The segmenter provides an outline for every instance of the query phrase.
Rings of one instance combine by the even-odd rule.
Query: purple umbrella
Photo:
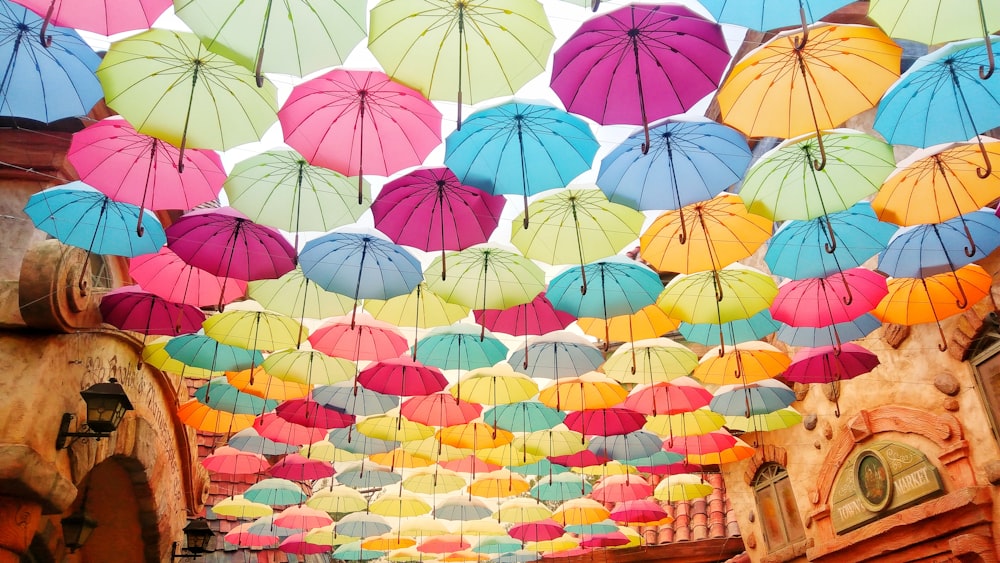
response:
[[[296,251],[278,230],[253,223],[247,216],[231,208],[225,208],[196,210],[185,214],[167,229],[167,246],[186,263],[221,277],[247,281],[263,279],[275,279],[295,268]]]
[[[847,380],[869,372],[881,363],[876,354],[856,344],[844,343],[839,348],[835,346],[825,346],[813,348],[804,348],[795,353],[793,361],[783,375],[787,381],[802,383],[835,383],[842,380]],[[839,416],[839,404],[836,404],[835,416]],[[839,398],[839,394],[834,395]]]
[[[197,332],[205,319],[204,313],[196,307],[172,302],[145,291],[136,284],[116,289],[104,295],[100,303],[100,309],[104,322],[123,330],[138,332],[145,335],[162,335],[175,336]]]
[[[633,4],[586,21],[554,55],[554,68],[550,84],[569,112],[589,117],[601,124],[634,124],[643,126],[645,134],[644,153],[650,148],[648,122],[684,112],[717,87],[730,57],[720,26],[699,16],[685,7],[674,5]]]
[[[491,195],[477,188],[463,185],[450,169],[443,167],[418,169],[385,185],[371,206],[376,227],[394,242],[427,251],[442,250],[442,279],[446,278],[444,250],[461,250],[473,245],[486,242],[497,226],[506,200],[503,196]]]

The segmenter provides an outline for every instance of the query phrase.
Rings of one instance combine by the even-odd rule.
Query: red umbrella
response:
[[[426,539],[415,549],[422,553],[449,553],[469,549],[472,545],[460,536],[451,534],[444,534]]]
[[[646,424],[646,418],[644,414],[627,408],[614,407],[610,408],[569,412],[563,423],[571,430],[579,432],[585,436],[605,436],[626,434],[640,429]]]
[[[834,383],[838,381],[850,379],[869,372],[880,364],[878,356],[872,352],[854,343],[845,343],[839,348],[832,346],[800,349],[794,356],[792,362],[783,376],[787,381],[802,383]],[[836,404],[835,415],[839,416],[839,404]]]
[[[173,336],[194,333],[201,329],[202,323],[205,319],[205,315],[198,307],[170,302],[154,294],[144,291],[137,284],[116,289],[104,295],[100,303],[100,310],[104,321],[122,330],[128,330],[148,335],[162,335]]]
[[[343,428],[355,423],[355,416],[344,412],[338,409],[318,403],[311,397],[285,400],[276,407],[275,412],[278,416],[290,422],[308,427],[326,429]]]
[[[595,485],[590,497],[600,502],[620,502],[632,500],[648,499],[653,493],[653,487],[641,476],[624,474],[626,475],[610,475],[603,478]]]
[[[270,468],[269,472],[273,477],[288,479],[294,481],[309,481],[334,476],[335,470],[331,463],[305,457],[297,453],[290,453]]]
[[[501,466],[484,461],[473,455],[456,460],[439,462],[441,467],[447,469],[457,472],[474,474],[486,473],[498,470],[502,468]]]
[[[252,548],[265,548],[272,547],[280,541],[277,535],[263,534],[259,534],[249,531],[249,528],[254,522],[248,522],[235,527],[224,535],[225,542],[239,547]],[[324,546],[324,550],[329,550],[329,546]]]
[[[257,453],[244,451],[228,446],[221,446],[201,461],[202,465],[209,471],[213,473],[220,473],[232,475],[241,475],[256,474],[268,469],[270,465],[264,457]]]
[[[362,360],[377,361],[390,358],[398,357],[407,351],[409,347],[405,338],[394,325],[377,320],[367,314],[359,314],[353,319],[349,316],[333,317],[311,333],[308,339],[313,348],[328,355],[357,361]]]
[[[448,383],[440,370],[434,367],[425,365],[409,357],[405,356],[380,360],[361,371],[357,378],[357,383],[370,390],[385,394],[405,396],[428,395],[442,391],[447,387]]]
[[[713,395],[698,382],[686,376],[682,376],[671,381],[639,386],[633,389],[625,400],[622,406],[645,414],[658,415],[662,414],[669,415],[693,411],[709,404]]]
[[[602,465],[610,461],[609,457],[599,455],[588,449],[571,455],[559,456],[550,456],[548,458],[551,463],[568,467],[576,467],[580,468],[585,467]]]
[[[442,279],[445,279],[445,250],[461,250],[473,245],[486,242],[497,226],[506,200],[503,196],[489,194],[477,188],[463,185],[449,168],[440,167],[418,169],[387,184],[381,190],[371,206],[375,227],[397,243],[428,251],[440,250],[442,254]]]
[[[626,535],[619,531],[608,534],[602,534],[585,536],[581,539],[580,548],[596,548],[622,546],[630,543],[630,539]]]
[[[508,535],[513,538],[523,542],[546,541],[561,537],[565,532],[563,526],[548,517],[547,519],[519,524],[510,528]]]
[[[306,540],[306,536],[310,532],[308,531],[299,532],[287,537],[279,544],[278,549],[283,552],[299,555],[305,555],[327,553],[331,551],[331,546],[318,543],[312,543]]]
[[[301,506],[297,505],[286,508],[274,517],[273,524],[277,527],[307,530],[332,524],[333,520],[328,513],[306,506]]]
[[[275,413],[267,413],[257,417],[252,424],[253,429],[262,436],[278,443],[301,445],[314,443],[325,438],[328,430],[307,427],[290,422],[280,417]]]
[[[754,455],[755,450],[741,440],[724,431],[716,431],[697,436],[672,437],[664,441],[664,450],[686,456],[689,461],[703,465],[710,464],[722,464],[740,460]]]
[[[227,280],[188,264],[182,260],[168,247],[164,246],[155,254],[140,255],[131,260],[128,273],[143,289],[175,303],[182,303],[199,307],[207,307],[219,304],[227,304],[242,297],[247,292],[247,283],[240,280]]]
[[[657,502],[646,499],[619,502],[612,510],[610,516],[615,522],[627,524],[663,524],[670,523],[672,519]]]
[[[574,316],[563,311],[556,310],[543,291],[529,303],[515,306],[505,309],[473,310],[475,321],[492,331],[516,336],[527,335],[542,335],[550,332],[564,329],[576,320]]]
[[[409,420],[432,426],[443,427],[467,423],[479,417],[482,412],[482,405],[461,400],[457,400],[449,393],[442,392],[426,395],[412,397],[402,402],[400,409],[400,413]]]

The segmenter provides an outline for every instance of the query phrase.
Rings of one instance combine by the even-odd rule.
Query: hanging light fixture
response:
[[[176,559],[194,556],[213,551],[211,543],[215,535],[206,518],[196,518],[188,522],[184,529],[186,547],[178,554],[179,542],[174,542],[172,547],[171,560]]]
[[[80,393],[87,406],[87,419],[85,425],[86,431],[69,432],[70,422],[75,416],[71,413],[64,413],[57,438],[56,445],[57,450],[67,447],[78,438],[94,438],[99,439],[109,437],[111,433],[115,431],[127,412],[134,409],[121,385],[112,377],[108,382],[95,384]]]

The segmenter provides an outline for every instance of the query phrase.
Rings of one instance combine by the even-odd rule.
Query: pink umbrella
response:
[[[401,356],[409,347],[406,339],[394,325],[374,319],[371,315],[362,313],[353,318],[354,328],[350,316],[333,317],[310,334],[308,339],[313,348],[328,355],[357,361],[362,360],[377,361]]]
[[[644,499],[619,502],[611,511],[610,518],[616,522],[625,524],[660,523],[667,523],[673,519],[663,510],[660,504],[652,500]]]
[[[247,283],[240,280],[227,280],[188,264],[182,260],[169,248],[164,245],[158,253],[138,256],[131,260],[129,270],[130,275],[143,289],[175,303],[182,303],[199,307],[213,306],[220,303],[227,304],[242,297],[247,292]]]
[[[610,475],[603,478],[596,484],[590,496],[600,502],[620,502],[632,500],[648,499],[653,493],[653,487],[641,476],[624,474],[626,475]]]
[[[426,366],[415,359],[405,356],[381,360],[361,371],[357,378],[357,383],[370,390],[385,394],[404,396],[429,395],[443,390],[447,387],[448,382],[440,370],[431,366]]]
[[[311,481],[323,478],[331,477],[335,474],[335,470],[331,463],[305,457],[297,453],[290,453],[270,468],[269,473],[274,477],[297,481]]]
[[[792,363],[784,373],[784,377],[787,381],[802,383],[832,383],[843,380],[847,380],[869,372],[880,364],[878,356],[872,352],[854,343],[844,343],[840,348],[829,346],[801,349],[794,355]],[[836,406],[835,415],[839,416],[839,404],[835,401]]]
[[[468,456],[457,460],[443,461],[439,463],[442,468],[448,469],[456,472],[473,474],[486,473],[498,470],[502,468],[501,466],[486,462],[473,455]]]
[[[647,138],[642,151],[647,152],[650,144],[648,122],[682,113],[717,87],[730,57],[720,26],[701,17],[687,8],[675,5],[632,4],[586,21],[555,53],[550,84],[569,112],[589,117],[601,124],[642,124]]]
[[[372,204],[371,209],[376,227],[396,243],[428,251],[442,250],[442,279],[445,279],[445,250],[461,250],[487,241],[497,226],[506,200],[503,196],[489,194],[477,188],[463,185],[449,168],[440,167],[418,169],[385,185]]]
[[[189,210],[200,204],[216,199],[227,176],[219,156],[215,151],[190,149],[185,152],[183,174],[178,171],[179,149],[170,144],[150,136],[139,133],[126,121],[119,117],[109,117],[74,134],[66,156],[83,181],[115,200],[154,210]],[[137,231],[142,232],[141,215]]]
[[[638,386],[631,391],[622,406],[645,414],[658,415],[671,415],[694,411],[709,404],[713,395],[698,382],[686,376],[682,376],[668,382],[659,382],[654,384]]]
[[[204,458],[201,463],[209,472],[233,475],[242,475],[255,474],[268,469],[270,465],[264,457],[257,453],[244,451],[228,446],[221,446],[212,453]]]
[[[290,422],[280,417],[275,413],[267,413],[257,417],[252,424],[253,429],[262,436],[276,442],[299,445],[309,444],[325,439],[328,430],[307,427]]]
[[[565,532],[563,526],[550,518],[547,519],[519,524],[510,528],[508,535],[513,538],[523,542],[546,541],[561,537]]]
[[[170,302],[154,294],[145,291],[137,285],[130,285],[113,290],[104,295],[100,303],[100,309],[104,322],[123,330],[128,330],[148,335],[162,335],[173,336],[198,332],[206,316],[198,307]]]
[[[610,461],[610,458],[602,455],[599,455],[588,449],[571,455],[559,456],[550,456],[548,458],[551,463],[568,467],[585,467],[602,465]]]
[[[646,416],[642,413],[630,409],[618,407],[614,407],[606,409],[599,409],[569,412],[563,422],[569,429],[578,432],[586,436],[606,436],[627,434],[641,429],[646,424]]]
[[[527,347],[527,336],[532,335],[539,336],[547,333],[564,329],[577,319],[571,314],[563,311],[556,310],[550,301],[545,297],[545,292],[541,292],[529,303],[515,306],[504,309],[473,310],[475,322],[492,331],[517,336],[525,336],[525,347]]]
[[[278,547],[279,550],[285,553],[289,553],[299,555],[305,555],[327,553],[331,551],[331,546],[323,544],[311,543],[305,539],[309,531],[302,531],[294,534],[282,540]]]
[[[344,412],[338,409],[318,403],[310,397],[304,398],[292,399],[284,401],[276,407],[275,412],[278,416],[290,422],[308,427],[326,429],[343,428],[355,423],[355,416]]]
[[[108,36],[122,32],[147,29],[151,27],[154,22],[171,4],[171,0],[116,0],[112,2],[107,0],[18,0],[17,2],[45,19],[40,31],[42,43],[47,46],[52,40],[46,36],[46,30],[49,23],[61,26],[85,30]]]
[[[187,213],[166,229],[167,245],[185,262],[220,277],[244,280],[275,279],[295,268],[296,251],[278,230],[254,223],[241,213],[231,208],[197,210]]]
[[[422,553],[449,553],[469,549],[472,545],[460,536],[452,534],[444,534],[426,539],[415,549]]]
[[[235,527],[227,533],[224,537],[225,542],[239,547],[250,548],[266,548],[271,547],[278,543],[279,539],[277,535],[259,534],[249,531],[249,528],[254,522],[248,522]],[[330,548],[326,547],[327,551]]]
[[[441,113],[419,92],[395,82],[382,72],[334,69],[319,77],[295,87],[278,114],[286,143],[297,150],[313,165],[326,167],[349,176],[359,176],[359,204],[362,200],[362,177],[365,172],[386,176],[408,167],[419,165],[430,152],[441,143]]]
[[[608,534],[602,534],[586,536],[581,539],[580,548],[591,548],[612,547],[626,545],[630,542],[629,538],[623,533],[619,531]]]
[[[479,417],[482,412],[482,405],[467,402],[460,399],[456,399],[449,393],[434,393],[429,395],[415,396],[403,401],[400,407],[400,414],[410,420],[432,426],[444,427],[467,423]]]
[[[274,525],[278,527],[308,530],[328,525],[334,522],[330,515],[323,511],[305,506],[290,506],[276,515],[273,521]]]

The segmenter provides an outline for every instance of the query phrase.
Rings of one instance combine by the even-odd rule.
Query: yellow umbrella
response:
[[[495,366],[475,369],[465,374],[456,385],[452,386],[449,390],[453,396],[469,402],[490,405],[510,404],[528,400],[538,392],[538,385],[528,376],[514,371],[508,363],[501,363]]]
[[[531,486],[525,478],[506,469],[502,469],[487,473],[475,479],[468,487],[469,494],[485,498],[502,498],[520,495],[530,490]]]
[[[403,536],[399,534],[390,532],[390,533],[363,539],[360,544],[362,549],[377,551],[388,551],[407,548],[415,546],[417,542],[412,538]]]
[[[721,385],[746,384],[776,377],[785,371],[792,361],[788,354],[769,344],[759,341],[750,341],[729,346],[723,354],[721,347],[714,348],[705,353],[691,376],[706,385]]]
[[[552,511],[543,504],[536,500],[531,498],[514,498],[506,501],[500,505],[493,517],[502,522],[519,524],[544,520],[553,516]]]
[[[579,539],[568,535],[564,535],[553,540],[530,542],[526,542],[524,546],[524,551],[532,551],[544,554],[557,553],[561,551],[567,551],[576,547],[581,543]]]
[[[512,442],[514,437],[511,432],[491,426],[482,422],[470,422],[467,423],[444,427],[437,432],[438,439],[444,444],[460,448],[467,448],[475,450],[482,448],[495,448]]]
[[[412,537],[430,537],[440,535],[449,534],[450,532],[445,524],[440,520],[430,517],[425,517],[421,516],[407,519],[402,522],[399,527],[399,534]]]
[[[441,443],[436,437],[430,436],[423,439],[417,440],[404,441],[399,448],[417,458],[428,460],[432,462],[440,462],[458,460],[466,457],[472,454],[474,450],[467,448],[459,448]]]
[[[358,512],[367,509],[368,502],[357,490],[343,485],[335,485],[331,487],[325,487],[313,493],[305,503],[308,507],[330,513],[345,513]]]
[[[476,553],[468,550],[459,551],[453,552],[444,556],[440,561],[452,563],[477,562],[485,562],[491,560],[490,555]]]
[[[606,520],[610,517],[610,511],[602,504],[595,500],[588,498],[580,498],[568,500],[561,504],[551,516],[553,520],[565,526],[571,525],[580,526],[592,524]]]
[[[465,536],[488,537],[503,536],[507,535],[507,530],[500,524],[496,521],[491,519],[480,519],[482,520],[463,521],[459,523],[460,530],[460,534]]]
[[[431,561],[439,559],[439,555],[435,554],[423,553],[418,551],[412,547],[394,550],[393,550],[386,556],[387,560],[394,563],[404,563],[426,561]]]
[[[463,306],[447,302],[437,295],[427,289],[426,283],[422,282],[410,293],[385,300],[366,300],[364,304],[365,309],[375,318],[381,321],[402,327],[430,328],[450,325],[467,317],[470,310]]]
[[[667,316],[665,312],[653,303],[633,314],[611,317],[607,319],[583,317],[576,320],[577,324],[585,334],[600,339],[607,339],[612,342],[631,342],[642,339],[659,337],[679,328],[680,322]]]
[[[207,380],[223,374],[221,371],[213,371],[206,369],[189,366],[172,357],[163,349],[172,337],[160,336],[145,345],[142,352],[142,362],[150,365],[164,372],[174,373],[190,379],[203,379]]]
[[[563,424],[551,429],[532,432],[515,440],[514,446],[530,454],[547,457],[552,456],[567,456],[575,454],[586,449],[587,442],[581,433],[566,429]]]
[[[184,424],[197,430],[219,434],[234,433],[252,426],[256,417],[252,414],[234,414],[229,412],[216,410],[201,402],[196,399],[192,399],[178,407],[178,419]]]
[[[571,468],[572,472],[590,476],[596,476],[600,477],[612,475],[633,474],[639,474],[638,470],[633,466],[624,464],[616,460],[613,460],[601,465],[594,465],[582,467],[575,467]]]
[[[254,519],[273,514],[273,509],[266,504],[253,502],[246,499],[241,495],[236,495],[220,500],[212,506],[213,513],[223,516],[238,518]]]
[[[408,468],[422,468],[430,466],[435,463],[431,460],[416,456],[401,448],[396,448],[387,452],[370,454],[369,459],[378,464],[389,467]]]
[[[304,446],[300,449],[299,454],[309,459],[313,459],[328,462],[344,462],[359,461],[365,458],[363,454],[351,452],[337,447],[333,444],[325,440]]]
[[[411,473],[402,480],[401,486],[408,491],[421,494],[444,494],[462,489],[467,485],[466,479],[454,471],[435,466],[431,468],[419,469]]]
[[[274,378],[262,368],[256,368],[235,372],[224,372],[228,382],[239,390],[263,398],[281,401],[306,397],[309,393],[310,386],[303,384]]]
[[[360,538],[335,533],[335,523],[325,526],[306,531],[305,542],[318,545],[325,545],[333,547],[350,543],[355,541],[359,541]]]
[[[386,494],[371,502],[369,506],[369,512],[383,516],[390,517],[406,517],[419,516],[430,513],[432,509],[431,505],[420,498],[414,495],[406,493],[398,494]]]
[[[298,267],[276,279],[270,279],[250,281],[247,286],[247,295],[267,310],[274,311],[295,318],[321,319],[333,316],[344,315],[352,310],[354,303],[352,298],[325,290],[317,284],[304,276],[301,267]]]
[[[725,426],[732,431],[753,432],[764,432],[789,428],[802,422],[802,415],[792,407],[787,407],[764,414],[753,414],[749,417],[741,416],[725,416]]]
[[[676,378],[690,374],[698,364],[698,356],[687,347],[668,338],[652,338],[625,344],[610,355],[600,369],[611,378],[621,383],[641,384],[663,382],[668,382]]]
[[[517,447],[512,443],[492,448],[482,448],[474,452],[475,457],[483,461],[495,465],[513,467],[531,464],[539,461],[545,457],[541,455],[529,453]]]
[[[617,382],[600,372],[588,372],[578,377],[562,379],[539,392],[538,401],[552,408],[570,410],[587,410],[609,408],[623,402],[628,392]]]
[[[267,373],[276,378],[287,382],[305,385],[328,385],[352,380],[358,371],[355,363],[342,358],[335,358],[314,350],[301,350],[291,349],[271,353],[263,362],[261,366]]]
[[[644,538],[639,533],[639,532],[627,526],[619,526],[619,531],[629,539],[629,543],[617,546],[609,546],[609,549],[620,549],[641,546],[644,542]]]
[[[231,310],[213,315],[203,322],[205,334],[221,343],[250,350],[272,351],[295,348],[305,340],[308,334],[308,330],[292,318],[276,313],[265,311]]]
[[[384,440],[405,442],[404,441],[420,440],[433,436],[435,432],[433,428],[407,419],[399,414],[384,414],[367,417],[356,424],[357,431],[368,437]]]
[[[691,474],[667,475],[655,488],[653,497],[658,500],[674,502],[683,501],[690,501],[699,498],[703,498],[712,493],[714,489],[712,485],[705,482],[700,476]]]
[[[671,415],[649,415],[643,429],[654,433],[662,437],[678,435],[699,435],[717,430],[728,425],[726,417],[712,411],[706,407],[692,411]]]

